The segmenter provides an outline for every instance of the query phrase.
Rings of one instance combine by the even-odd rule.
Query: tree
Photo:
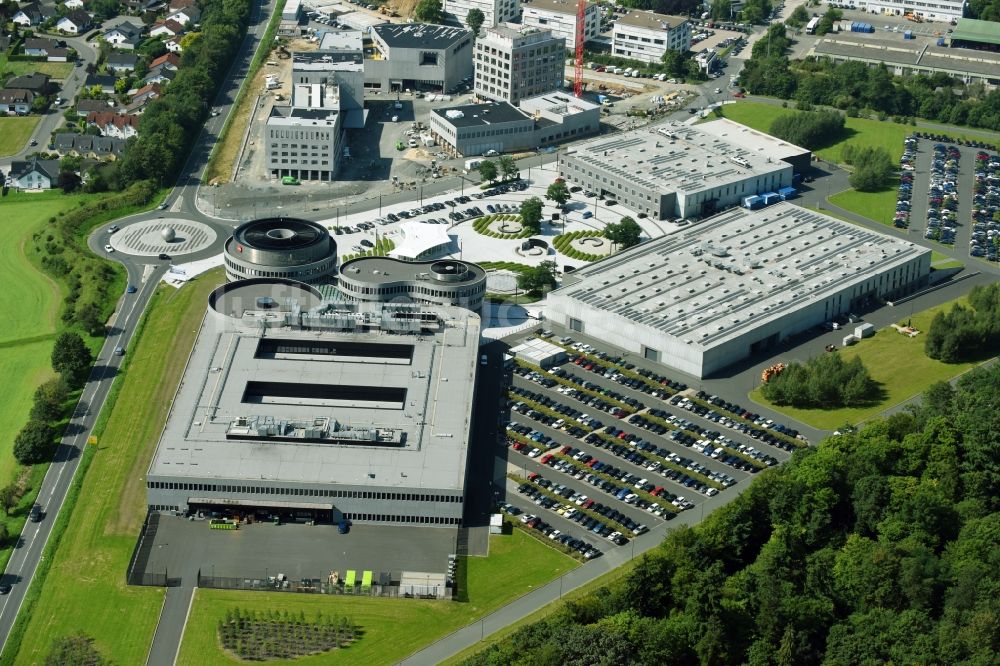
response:
[[[863,192],[873,192],[882,190],[888,186],[895,170],[895,165],[888,152],[884,148],[877,146],[868,146],[858,149],[852,159],[855,167],[849,179],[852,187]]]
[[[532,197],[522,202],[520,210],[521,219],[523,226],[533,234],[538,234],[541,230],[541,225],[543,202],[537,197]]]
[[[65,381],[61,376],[47,381],[37,388],[34,395],[34,401],[30,416],[32,420],[48,422],[56,421],[63,415],[68,394],[68,389]]]
[[[15,458],[23,465],[32,465],[45,461],[50,454],[56,431],[47,423],[38,421],[29,421],[16,436],[13,450]]]
[[[441,0],[420,0],[414,10],[413,16],[417,21],[425,23],[440,23],[444,17],[442,4]]]
[[[709,7],[710,14],[713,19],[722,20],[729,20],[732,16],[732,4],[731,0],[712,0]]]
[[[513,158],[508,155],[503,155],[498,158],[499,168],[501,174],[504,180],[508,180],[514,178],[519,172],[516,162]]]
[[[519,288],[531,294],[537,295],[548,289],[553,288],[557,285],[556,276],[556,266],[555,261],[542,261],[538,266],[530,268],[521,272],[518,277],[517,282]]]
[[[73,636],[60,638],[54,641],[50,650],[45,659],[44,666],[104,666],[110,662],[93,646],[93,639],[83,634],[78,634]]]
[[[482,180],[488,182],[492,182],[496,180],[498,175],[498,171],[497,164],[490,160],[483,160],[478,167],[478,171]]]
[[[17,504],[20,498],[20,492],[18,487],[14,482],[0,488],[0,506],[4,511],[5,515],[9,516],[11,511]]]
[[[786,24],[796,27],[800,27],[806,24],[810,19],[809,14],[804,5],[797,5],[789,17],[786,21]]]
[[[485,20],[485,15],[479,8],[473,7],[468,13],[466,19],[467,25],[472,32],[474,36],[478,36],[480,30]]]
[[[816,27],[815,33],[818,35],[824,35],[832,31],[834,23],[842,19],[843,15],[840,11],[832,7],[830,7],[822,16]]]
[[[74,332],[67,331],[61,334],[55,342],[52,353],[51,362],[54,370],[63,376],[68,386],[73,387],[82,386],[88,376],[94,357],[80,335]]]
[[[640,243],[642,231],[640,227],[633,218],[627,216],[622,218],[619,223],[612,223],[605,226],[603,233],[604,237],[613,242],[619,245],[620,248],[625,249],[632,247]]]
[[[554,202],[560,207],[565,205],[569,200],[571,196],[568,188],[564,179],[558,177],[553,183],[548,186],[545,196],[545,198]]]

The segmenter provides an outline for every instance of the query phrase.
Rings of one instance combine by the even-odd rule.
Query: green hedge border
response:
[[[605,239],[601,233],[594,231],[582,230],[560,234],[553,239],[553,245],[558,252],[570,258],[577,260],[592,262],[598,261],[614,254],[614,252],[607,255],[597,255],[582,252],[572,247],[572,241],[584,238],[598,238]]]
[[[473,229],[478,233],[492,238],[503,239],[521,239],[528,238],[534,235],[530,230],[525,229],[518,234],[507,234],[491,231],[489,227],[491,223],[499,221],[516,221],[523,225],[520,214],[489,214],[476,219],[473,225]]]

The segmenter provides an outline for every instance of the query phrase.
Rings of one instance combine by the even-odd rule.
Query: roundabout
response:
[[[217,239],[217,232],[206,224],[177,218],[158,218],[153,220],[146,220],[129,225],[110,237],[109,244],[116,250],[130,255],[155,257],[162,253],[172,255],[182,255],[195,253],[210,248]]]

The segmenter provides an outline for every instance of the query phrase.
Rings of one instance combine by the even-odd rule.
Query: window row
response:
[[[147,481],[147,488],[154,489],[179,490],[213,492],[295,496],[303,496],[408,501],[458,503],[464,501],[462,496],[432,494],[322,489],[311,488],[255,486]]]
[[[344,513],[343,517],[348,520],[361,522],[365,521],[425,524],[461,525],[461,519],[453,517],[423,516],[400,516],[381,514],[355,513],[355,514]]]

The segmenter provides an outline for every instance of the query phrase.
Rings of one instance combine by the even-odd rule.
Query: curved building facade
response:
[[[316,223],[302,219],[277,217],[254,220],[240,225],[226,243],[224,255],[227,279],[233,281],[257,278],[270,278],[289,279],[307,282],[322,282],[337,274],[337,247],[327,229]]]
[[[473,311],[480,311],[486,291],[486,271],[476,264],[452,259],[418,262],[403,261],[385,257],[362,257],[346,262],[341,268],[338,283],[339,290],[347,297],[358,301],[381,302],[401,301],[463,307]]]

